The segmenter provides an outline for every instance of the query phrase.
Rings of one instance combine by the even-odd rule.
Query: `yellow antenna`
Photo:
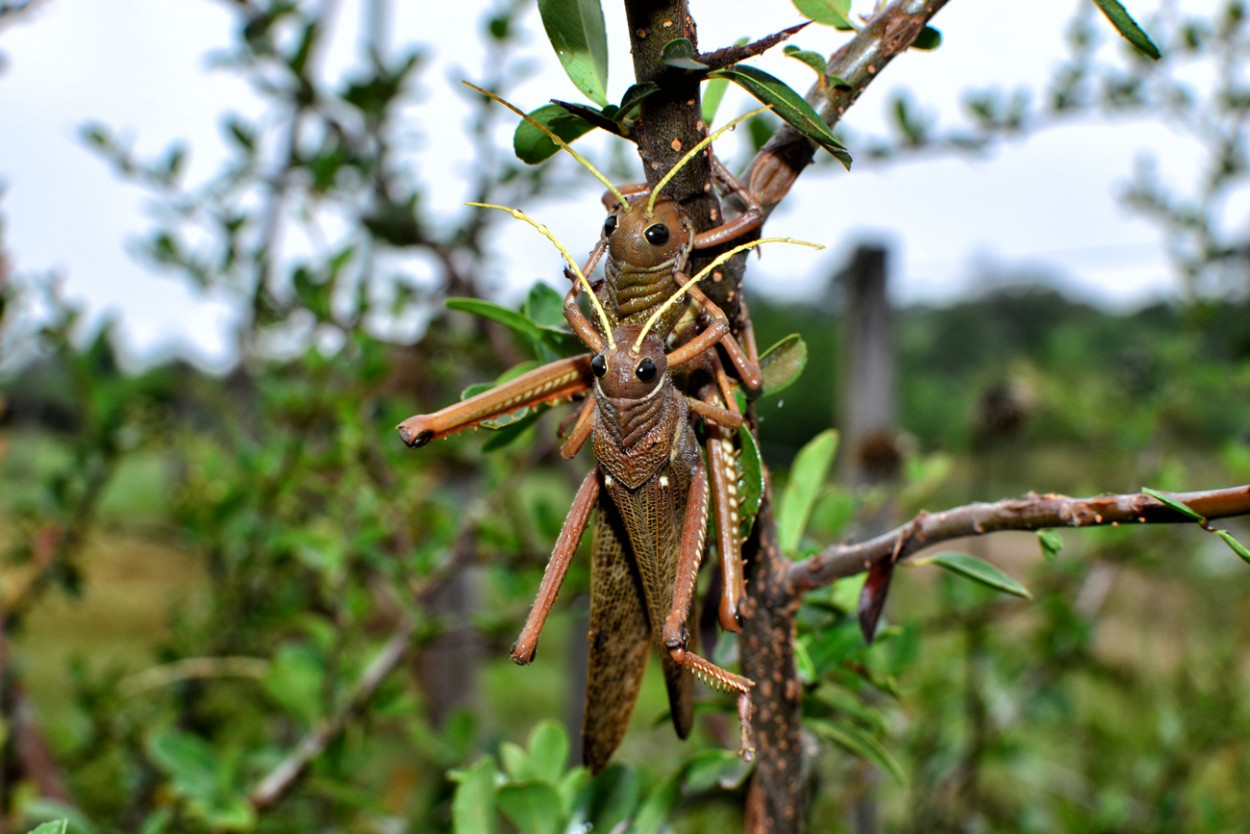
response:
[[[652,190],[646,208],[646,217],[650,217],[653,212],[655,203],[662,190],[674,176],[702,150],[726,132],[733,129],[742,122],[763,112],[771,109],[771,105],[766,105],[736,118],[707,136],[690,149],[668,172],[656,185]]]
[[[613,183],[584,157],[548,127],[535,119],[498,95],[475,85],[468,81],[462,81],[465,85],[501,104],[522,118],[549,138],[553,143],[567,151],[570,155],[595,176],[617,199],[623,205],[627,204],[626,198]]]
[[[589,298],[599,318],[609,349],[614,349],[615,345],[612,336],[612,329],[606,313],[594,293],[589,282],[576,262],[567,250],[554,235],[547,226],[539,223],[520,210],[500,205],[475,202],[467,202],[468,206],[500,210],[510,214],[513,218],[527,223],[554,244],[566,261]]]
[[[678,301],[685,292],[707,276],[717,267],[737,254],[765,243],[785,243],[805,246],[819,250],[825,249],[824,245],[786,237],[788,238],[763,238],[739,245],[721,254],[696,275],[687,281],[648,318],[631,349],[634,354],[638,353],[647,334],[667,309]]]

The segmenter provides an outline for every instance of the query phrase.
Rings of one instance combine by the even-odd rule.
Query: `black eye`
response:
[[[609,236],[616,230],[618,222],[615,214],[609,216],[605,219],[603,230],[605,235]]]
[[[647,228],[644,233],[646,240],[653,245],[660,246],[664,244],[669,240],[670,234],[668,227],[660,222]]]
[[[654,361],[650,357],[645,357],[639,364],[636,369],[636,374],[639,379],[644,382],[649,382],[655,379],[657,372],[657,367]]]
[[[591,361],[591,370],[596,377],[601,378],[605,375],[607,369],[605,357],[601,354],[598,354],[593,357]]]

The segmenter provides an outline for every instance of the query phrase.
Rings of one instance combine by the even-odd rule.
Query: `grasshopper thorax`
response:
[[[609,258],[617,263],[638,269],[647,270],[672,263],[692,247],[696,230],[685,212],[673,198],[662,197],[657,200],[651,212],[647,211],[649,194],[628,197],[624,204],[616,203],[604,224],[604,234],[607,240]]]

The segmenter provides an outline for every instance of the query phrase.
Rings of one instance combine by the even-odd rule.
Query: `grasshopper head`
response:
[[[668,197],[661,197],[656,201],[653,211],[647,215],[648,194],[643,194],[629,199],[624,203],[618,203],[605,221],[604,234],[608,240],[609,256],[620,263],[639,268],[653,268],[671,262],[692,245],[694,234],[692,223],[676,201]]]
[[[607,348],[591,360],[591,368],[600,389],[607,397],[617,400],[642,400],[650,397],[665,381],[668,366],[662,339],[656,333],[649,333],[643,338],[638,350],[634,350],[634,344],[642,328],[622,325],[614,334],[615,346]]]

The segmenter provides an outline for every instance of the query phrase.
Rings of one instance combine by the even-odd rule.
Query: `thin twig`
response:
[[[789,576],[800,592],[823,586],[844,577],[866,571],[878,560],[890,558],[900,537],[910,530],[911,534],[900,549],[897,558],[906,559],[926,548],[949,540],[1005,530],[1028,531],[1050,528],[1075,528],[1132,524],[1194,522],[1191,518],[1145,493],[1077,498],[1055,494],[1039,495],[1033,494],[1021,499],[1006,499],[991,503],[980,502],[932,514],[922,513],[905,525],[861,543],[832,545],[815,555],[791,566]],[[1172,494],[1172,498],[1208,519],[1250,514],[1250,484],[1222,489]]]
[[[383,682],[399,664],[410,646],[415,627],[414,621],[406,617],[399,622],[382,649],[365,669],[349,696],[332,716],[315,727],[302,738],[294,750],[263,779],[250,796],[251,805],[259,812],[268,809],[285,796],[332,741],[344,731],[349,720],[369,702]]]

